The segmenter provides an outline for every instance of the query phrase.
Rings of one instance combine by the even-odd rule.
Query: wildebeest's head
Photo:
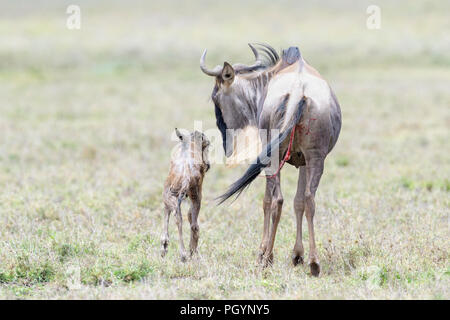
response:
[[[248,44],[255,56],[255,61],[252,65],[236,64],[232,65],[225,61],[222,67],[219,65],[212,69],[207,68],[205,64],[206,50],[203,53],[200,60],[200,69],[207,75],[215,77],[215,85],[211,96],[215,106],[216,123],[222,135],[224,151],[228,158],[233,152],[232,134],[229,129],[242,129],[249,125],[256,125],[257,111],[257,104],[263,93],[257,91],[257,85],[249,79],[248,75],[253,72],[263,70],[275,64],[279,60],[279,56],[273,48],[267,45],[261,45],[257,50],[252,44]]]

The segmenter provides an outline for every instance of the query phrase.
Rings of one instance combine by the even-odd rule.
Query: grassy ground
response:
[[[79,1],[82,13],[82,30],[70,31],[65,26],[67,1],[15,2],[1,0],[0,39],[0,269],[0,298],[151,298],[206,298],[307,299],[325,298],[402,299],[417,298],[450,299],[449,222],[450,163],[449,146],[450,105],[449,4],[444,1],[384,1],[313,5],[296,2],[203,2],[184,4],[168,1],[117,2]],[[298,172],[292,167],[283,168],[282,181],[285,203],[275,245],[275,266],[262,271],[255,262],[263,223],[262,204],[264,181],[259,178],[235,204],[216,207],[213,200],[244,171],[244,167],[230,169],[214,164],[205,180],[203,208],[200,214],[200,257],[183,264],[179,262],[175,222],[171,220],[171,241],[167,258],[159,258],[159,239],[162,228],[162,188],[174,142],[169,138],[174,126],[192,129],[194,120],[203,120],[204,130],[215,127],[214,111],[209,96],[214,82],[199,71],[198,62],[202,50],[209,47],[209,66],[224,62],[250,62],[252,55],[245,43],[260,40],[279,48],[297,44],[306,58],[329,80],[340,101],[343,113],[343,128],[337,146],[328,159],[317,197],[316,234],[323,272],[319,278],[311,278],[307,266],[291,267],[290,255],[296,237],[292,202]],[[378,4],[381,9],[381,30],[366,29],[367,5]]]

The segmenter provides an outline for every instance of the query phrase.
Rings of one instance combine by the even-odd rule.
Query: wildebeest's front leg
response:
[[[264,206],[269,207],[270,216],[272,217],[272,223],[269,234],[268,238],[267,245],[262,261],[263,266],[265,267],[273,263],[273,250],[276,233],[278,225],[281,215],[283,200],[280,184],[280,174],[278,173],[275,177],[266,179],[267,186],[266,187],[266,196],[268,196],[264,198]]]
[[[190,248],[190,252],[191,256],[197,252],[198,241],[199,237],[199,232],[198,217],[201,205],[201,191],[196,191],[195,193],[191,193],[189,196],[191,200],[191,206],[189,210],[188,218],[190,223],[191,229]]]
[[[263,230],[263,234],[260,246],[260,250],[258,258],[258,262],[261,264],[263,263],[263,259],[268,245],[269,237],[270,220],[272,192],[271,187],[270,189],[270,185],[267,180],[266,183],[266,187],[265,194],[263,202],[264,220]]]
[[[303,216],[305,208],[305,199],[306,177],[306,170],[305,166],[301,166],[299,170],[298,184],[296,194],[294,200],[294,208],[296,219],[297,224],[296,237],[296,241],[294,246],[292,258],[292,262],[295,266],[300,263],[303,263],[304,259],[304,249],[302,241],[302,224]]]
[[[169,220],[172,209],[167,205],[165,205],[164,214],[164,227],[163,232],[161,238],[161,256],[163,257],[166,255],[168,247],[169,239],[169,230],[168,232],[169,224]]]
[[[320,272],[320,266],[318,256],[316,249],[313,218],[315,213],[315,195],[321,176],[323,172],[324,164],[324,158],[313,158],[306,161],[306,180],[305,201],[306,207],[305,205],[306,217],[308,222],[309,238],[309,245],[310,249],[309,256],[309,261],[310,269],[313,276],[318,276]]]

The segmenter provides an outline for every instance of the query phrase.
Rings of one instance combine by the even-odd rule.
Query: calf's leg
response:
[[[190,195],[191,202],[191,206],[189,212],[188,218],[190,223],[191,229],[191,235],[189,247],[190,247],[190,254],[191,256],[197,253],[197,249],[199,236],[199,232],[198,217],[200,209],[201,203],[201,194],[202,193],[198,192],[195,194]]]
[[[183,240],[182,231],[182,217],[181,210],[180,205],[181,207],[181,201],[179,201],[177,206],[176,213],[176,222],[178,229],[179,238],[180,246],[179,251],[180,249],[180,257],[182,262],[185,262],[186,260],[186,253],[184,244]]]
[[[168,232],[169,224],[169,220],[172,209],[167,205],[165,205],[164,214],[164,223],[163,232],[161,238],[161,256],[163,257],[166,255],[168,247],[169,239],[169,230]]]

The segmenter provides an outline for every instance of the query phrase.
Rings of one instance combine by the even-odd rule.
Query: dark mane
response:
[[[216,124],[222,136],[223,147],[225,154],[227,154],[226,141],[226,133],[227,127],[225,121],[224,121],[222,113],[214,97],[218,90],[217,85],[216,85],[213,90],[211,97],[212,100],[215,106],[215,108]]]

